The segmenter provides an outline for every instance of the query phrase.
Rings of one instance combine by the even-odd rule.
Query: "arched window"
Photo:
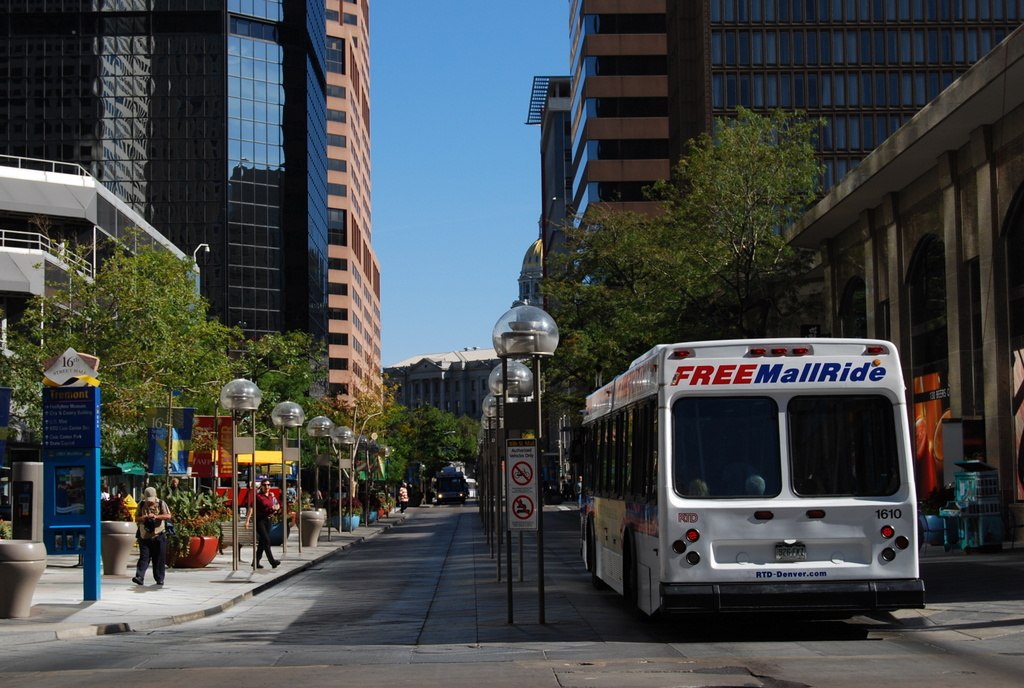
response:
[[[861,278],[855,277],[848,282],[841,304],[839,315],[841,337],[856,337],[863,338],[868,336],[867,323],[866,285]]]

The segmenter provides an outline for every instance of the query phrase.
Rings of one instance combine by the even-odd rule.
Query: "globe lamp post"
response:
[[[504,361],[509,358],[530,356],[533,360],[534,398],[536,407],[536,432],[537,468],[535,479],[538,483],[537,496],[537,537],[539,624],[545,624],[543,537],[543,501],[539,483],[542,451],[543,425],[541,398],[541,358],[553,355],[558,345],[559,333],[554,319],[545,311],[534,306],[520,305],[512,308],[499,318],[492,332],[492,342],[497,355]],[[509,385],[505,384],[506,399]]]
[[[239,510],[238,489],[239,475],[238,454],[247,450],[255,459],[255,437],[239,438],[237,430],[239,421],[247,411],[251,414],[257,410],[262,400],[262,393],[255,383],[244,379],[235,379],[223,386],[220,395],[220,406],[232,413],[232,508],[233,512],[232,527],[232,543],[240,543],[238,530]],[[238,545],[232,546],[232,571],[238,571]],[[253,567],[255,571],[255,556],[253,556]]]
[[[331,430],[334,428],[334,423],[328,418],[324,416],[318,416],[311,419],[307,424],[306,429],[307,435],[314,438],[316,459],[315,464],[316,468],[314,474],[314,508],[319,508],[322,506],[321,501],[321,496],[319,484],[319,469],[323,460],[329,465],[329,455],[325,455],[321,456],[319,452],[319,442],[321,437],[330,437]]]
[[[294,452],[287,446],[288,430],[292,428],[300,428],[305,420],[305,413],[299,404],[289,401],[285,401],[276,405],[271,413],[271,419],[275,427],[281,430],[281,456],[282,500],[284,507],[282,550],[282,555],[287,555],[287,545],[288,521],[291,516],[287,493],[287,459],[291,456],[296,464],[296,522],[298,538],[298,552],[302,553],[301,519],[297,518],[301,504],[301,433],[297,433],[298,444]]]

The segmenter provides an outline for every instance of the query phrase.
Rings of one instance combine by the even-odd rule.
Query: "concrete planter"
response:
[[[300,516],[302,543],[302,547],[317,547],[319,536],[326,519],[326,510],[322,509],[315,510],[304,510],[300,512]]]
[[[173,568],[203,568],[210,564],[218,553],[219,538],[214,536],[194,536],[190,538],[190,546],[188,554],[183,557],[176,557],[172,564]]]
[[[137,524],[133,522],[111,521],[101,521],[101,552],[104,575],[125,575],[129,559],[132,553],[136,540]]]
[[[281,546],[286,536],[285,524],[281,523],[275,523],[270,526],[269,533],[269,544],[272,546]],[[289,534],[291,528],[290,524],[288,524],[288,528]]]
[[[0,540],[0,618],[26,618],[30,616],[32,599],[36,586],[46,567],[46,550],[43,542],[26,540]]]
[[[344,532],[350,532],[359,527],[361,519],[360,515],[348,516],[341,516],[339,521],[339,517],[337,516],[332,517],[332,524],[335,529]]]

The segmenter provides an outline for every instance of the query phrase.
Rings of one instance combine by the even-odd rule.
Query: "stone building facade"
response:
[[[959,461],[979,460],[997,468],[1004,502],[1024,501],[1024,323],[1024,89],[1024,32],[1018,29],[870,154],[787,233],[792,244],[817,250],[820,259],[814,273],[823,285],[827,315],[821,330],[834,336],[869,336],[893,340],[901,352],[915,437],[915,453],[918,493],[923,498],[937,487],[951,483]]]

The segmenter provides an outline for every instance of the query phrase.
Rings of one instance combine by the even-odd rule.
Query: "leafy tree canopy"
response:
[[[546,371],[552,381],[552,401],[578,408],[586,394],[624,370],[633,359],[658,343],[703,339],[760,337],[791,332],[811,306],[799,291],[809,256],[786,245],[780,231],[796,219],[820,192],[821,166],[814,154],[814,134],[820,123],[777,111],[765,116],[740,109],[736,118],[717,120],[714,133],[690,142],[689,153],[677,164],[672,181],[659,182],[648,192],[662,204],[660,214],[648,216],[591,206],[585,217],[565,229],[564,252],[549,256],[549,275],[543,286],[561,334],[559,349]]]
[[[68,348],[100,357],[102,447],[104,456],[119,462],[144,462],[146,443],[144,411],[147,407],[166,407],[172,390],[178,392],[173,405],[195,407],[200,414],[212,414],[216,411],[221,387],[233,377],[249,376],[262,388],[267,417],[276,402],[288,398],[306,405],[308,390],[324,377],[322,365],[311,364],[322,356],[322,348],[304,334],[269,335],[254,341],[241,340],[241,332],[209,318],[207,303],[196,290],[190,261],[183,261],[170,252],[144,243],[138,231],[96,249],[107,256],[92,276],[68,271],[59,283],[48,284],[46,294],[31,299],[22,318],[10,328],[7,346],[9,355],[0,357],[0,383],[14,388],[13,413],[37,433],[41,426],[41,383],[45,359],[61,354]]]
[[[391,427],[392,436],[397,444],[400,455],[405,459],[406,465],[417,462],[421,465],[421,477],[427,481],[445,466],[458,461],[465,462],[475,460],[479,423],[467,418],[457,418],[452,414],[429,405],[425,405],[414,409],[401,408]]]
[[[149,406],[166,406],[170,389],[181,391],[175,405],[194,407],[212,413],[220,385],[230,377],[230,360],[226,354],[231,344],[232,331],[207,317],[207,305],[197,292],[191,274],[191,264],[164,250],[141,244],[131,254],[123,244],[115,242],[103,248],[110,254],[91,277],[70,270],[61,283],[49,284],[45,295],[31,299],[22,318],[11,329],[8,341],[9,356],[4,357],[0,378],[14,389],[14,410],[31,428],[41,428],[41,383],[45,359],[61,354],[68,348],[100,357],[99,378],[102,384],[103,454],[118,461],[142,460],[145,444],[143,410]]]

